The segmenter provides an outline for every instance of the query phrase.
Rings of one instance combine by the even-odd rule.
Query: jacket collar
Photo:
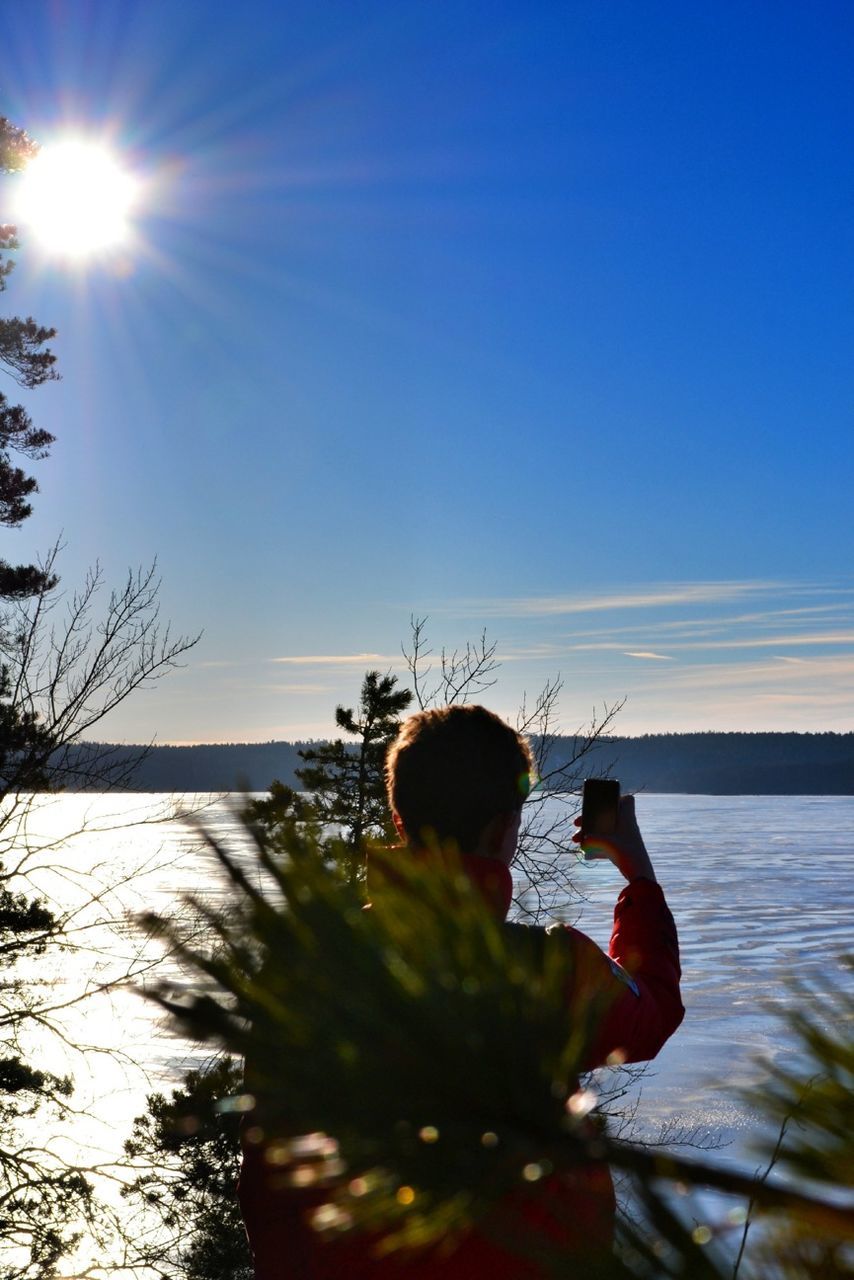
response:
[[[472,854],[462,854],[458,860],[468,878],[481,894],[490,909],[497,918],[503,921],[509,912],[513,890],[513,880],[509,868],[498,859]],[[436,855],[426,850],[415,850],[403,846],[385,851],[385,856],[377,863],[368,858],[367,871],[367,885],[369,900],[382,891],[382,882],[390,874],[395,857],[428,859]]]
[[[461,862],[466,874],[482,894],[485,900],[497,917],[503,921],[506,917],[510,908],[513,890],[512,876],[508,867],[498,859],[476,855],[462,855]]]

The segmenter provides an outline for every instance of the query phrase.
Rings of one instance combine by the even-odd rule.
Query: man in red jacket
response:
[[[532,761],[527,741],[494,714],[479,706],[452,706],[418,713],[405,721],[388,754],[386,769],[390,810],[406,850],[429,856],[428,849],[451,845],[459,853],[464,870],[502,921],[509,911],[513,887],[510,867],[517,848],[522,806],[530,785]],[[621,799],[616,834],[606,851],[627,882],[616,903],[614,927],[607,955],[581,931],[564,927],[560,935],[572,953],[572,988],[566,995],[571,1013],[586,1021],[595,1010],[597,1030],[582,1065],[584,1071],[611,1062],[635,1062],[653,1058],[684,1017],[679,991],[680,970],[676,930],[636,822],[632,797]],[[257,1280],[395,1280],[536,1280],[546,1273],[495,1243],[495,1222],[472,1231],[447,1255],[407,1253],[378,1259],[373,1242],[347,1237],[331,1243],[322,1241],[309,1227],[310,1200],[271,1188],[262,1149],[247,1149],[238,1191],[254,1258]],[[602,1254],[611,1247],[615,1206],[612,1183],[606,1166],[592,1165],[538,1183],[537,1197],[507,1208],[528,1237],[537,1234],[569,1256]]]

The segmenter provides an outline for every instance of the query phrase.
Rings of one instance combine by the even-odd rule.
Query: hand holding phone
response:
[[[580,827],[581,838],[579,842],[583,861],[609,860],[609,854],[597,845],[596,837],[612,838],[616,835],[620,800],[620,784],[618,780],[609,778],[587,778],[583,785]]]
[[[579,830],[572,840],[579,848],[579,859],[586,863],[595,860],[609,860],[615,865],[628,882],[642,877],[655,883],[656,876],[636,820],[634,796],[619,796],[619,782],[612,779],[590,779],[584,785],[582,812],[574,821]]]

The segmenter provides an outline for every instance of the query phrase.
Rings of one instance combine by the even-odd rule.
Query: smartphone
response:
[[[581,831],[582,835],[581,847],[584,851],[585,837],[612,836],[616,833],[620,795],[620,784],[617,779],[607,778],[589,778],[584,781],[582,796]],[[585,860],[605,857],[600,853],[583,851]]]

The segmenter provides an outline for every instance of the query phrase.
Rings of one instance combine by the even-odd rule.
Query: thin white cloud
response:
[[[377,653],[366,652],[362,653],[337,655],[322,654],[278,656],[269,660],[275,663],[299,666],[346,666],[372,664],[378,664],[382,666],[397,665],[401,663],[401,658],[399,654],[392,657]]]
[[[716,639],[709,641],[678,642],[669,646],[681,650],[723,650],[780,647],[836,646],[854,644],[854,630],[848,631],[824,632],[801,634],[791,634],[733,639]]]
[[[810,626],[816,621],[815,615],[830,613],[836,615],[822,621],[841,626],[847,625],[851,618],[851,608],[841,609],[838,603],[787,609],[775,609],[696,619],[664,619],[642,625],[644,634],[666,635],[668,645],[671,637],[685,637],[710,636],[748,625],[759,627],[780,627],[782,618],[792,626]],[[606,639],[623,635],[638,636],[639,624],[635,621],[621,626],[603,626],[585,629],[576,629],[562,633],[565,640]]]
[[[713,652],[721,650],[737,650],[770,648],[844,646],[854,644],[854,631],[843,631],[737,638],[727,638],[713,637],[701,640],[676,641],[668,637],[666,643],[668,648],[682,652]],[[618,652],[626,655],[625,640],[621,643],[610,640],[601,640],[582,643],[569,643],[562,645],[554,645],[550,651],[543,649],[540,656],[558,658],[562,655],[592,652]],[[649,642],[655,638],[644,631],[639,636],[636,632],[638,643]],[[637,656],[635,652],[627,656]],[[523,655],[530,657],[532,653]]]
[[[564,646],[564,650],[571,653],[602,652],[614,652],[625,653],[625,641],[620,643],[612,641],[606,641],[602,641],[577,644],[574,643]],[[670,647],[679,647],[672,644]],[[642,641],[637,636],[638,642]]]
[[[780,593],[791,589],[789,585],[779,582],[757,580],[655,585],[638,590],[609,594],[578,596],[568,595],[512,598],[474,599],[452,603],[437,611],[489,617],[543,617],[628,609],[656,608],[687,604],[732,602],[746,597],[771,592]]]
[[[673,656],[649,651],[625,651],[623,655],[634,659],[655,660],[671,661]]]
[[[659,677],[663,685],[672,688],[706,690],[751,687],[756,691],[783,686],[826,693],[832,683],[841,696],[848,696],[854,689],[854,655],[824,656],[800,663],[779,663],[773,656],[765,660],[736,663],[706,663],[669,669]],[[659,679],[650,671],[648,678],[649,682]]]
[[[541,660],[554,661],[566,656],[567,648],[566,644],[557,644],[549,642],[545,642],[537,645],[519,646],[500,650],[496,655],[498,661],[502,664],[508,662],[535,660]]]
[[[681,665],[651,664],[639,666],[629,689],[627,707],[620,717],[620,729],[630,733],[696,729],[741,730],[849,730],[854,722],[854,655],[824,655],[793,663],[779,661],[775,655],[756,660]]]

